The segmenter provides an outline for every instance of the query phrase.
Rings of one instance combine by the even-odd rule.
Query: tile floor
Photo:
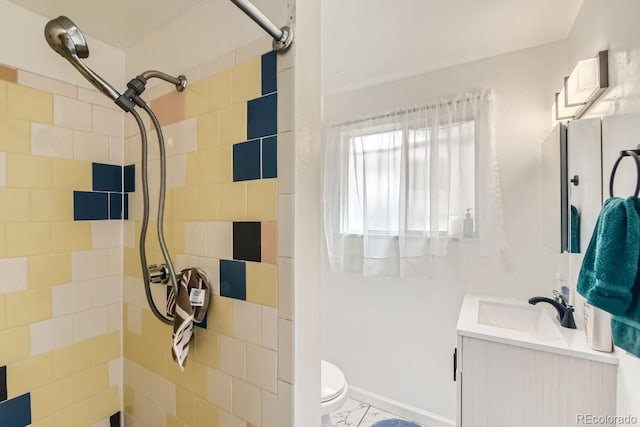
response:
[[[406,419],[381,410],[370,405],[352,399],[348,399],[344,406],[337,411],[331,414],[331,419],[336,427],[372,427],[377,421],[392,419],[399,419],[406,420]]]

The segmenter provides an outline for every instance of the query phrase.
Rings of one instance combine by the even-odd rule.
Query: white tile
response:
[[[278,338],[278,310],[272,307],[262,306],[262,335],[261,346],[273,350],[277,350]]]
[[[101,307],[77,313],[73,315],[73,342],[76,343],[105,334],[109,332],[109,311],[108,307]]]
[[[292,385],[282,381],[278,381],[278,426],[289,426],[293,425],[293,389]]]
[[[133,136],[125,139],[124,148],[124,164],[130,164],[139,163],[141,158],[141,141],[139,136]],[[139,173],[138,169],[135,173]]]
[[[187,77],[187,82],[196,81],[200,80],[201,77],[200,66],[195,66],[185,71],[180,73],[181,74]]]
[[[235,377],[245,379],[246,344],[241,341],[223,335],[219,335],[220,370]]]
[[[174,263],[174,267],[176,271],[180,271],[186,268],[189,268],[196,265],[196,261],[195,260],[197,257],[190,255],[180,254],[176,254],[173,258]]]
[[[185,153],[197,151],[197,118],[191,118],[186,120],[176,123],[177,139],[176,149],[178,153]]]
[[[255,344],[260,345],[261,341],[261,305],[250,303],[245,301],[233,299],[233,336],[238,339]]]
[[[58,95],[54,95],[54,125],[68,128],[88,131],[92,131],[92,107],[89,103]]]
[[[294,171],[294,145],[293,141],[294,137],[294,132],[285,132],[277,135],[277,165],[278,187],[279,194],[294,194],[294,181],[293,177]]]
[[[131,304],[127,304],[127,330],[132,333],[142,336],[142,309],[138,306]]]
[[[5,293],[10,293],[28,289],[28,260],[25,256],[20,258],[10,258],[0,259],[0,277],[2,278],[0,281],[0,294]]]
[[[45,124],[31,123],[31,151],[32,155],[61,158],[73,158],[73,141],[72,130],[70,129]]]
[[[270,392],[277,393],[277,353],[274,351],[257,346],[248,344],[246,350],[246,380],[250,383]]]
[[[86,310],[91,309],[91,283],[87,281],[77,282],[56,286],[52,288],[52,313],[53,317],[60,317]]]
[[[279,317],[291,320],[294,320],[294,307],[293,264],[293,258],[287,258],[279,257],[277,261],[278,265],[278,313]]]
[[[122,301],[122,285],[120,276],[111,276],[106,278],[95,279],[91,281],[91,305],[93,308],[117,303]]]
[[[100,249],[102,250],[81,251],[79,252],[72,252],[72,278],[73,282],[103,277],[108,274],[108,251]]]
[[[142,220],[143,214],[143,196],[141,191],[138,191],[134,193],[129,193],[129,220],[138,220],[138,221]]]
[[[38,89],[72,98],[76,98],[78,93],[77,87],[71,84],[66,83],[22,70],[18,70],[18,84]]]
[[[225,411],[219,410],[218,413],[218,425],[226,427],[248,427],[245,421]]]
[[[124,165],[124,138],[118,137],[109,137],[109,141],[108,145],[109,151],[109,158],[108,163],[120,165]]]
[[[6,153],[4,152],[0,152],[0,187],[5,187],[6,185]]]
[[[174,147],[176,136],[175,130],[175,126],[174,124],[168,125],[162,128],[163,138],[165,146],[165,152],[171,154],[176,154]],[[159,141],[155,129],[148,132],[148,160],[158,160],[160,157],[159,145]],[[138,138],[139,142],[141,140]]]
[[[119,248],[122,243],[123,225],[123,221],[91,221],[92,244],[93,249]]]
[[[151,400],[139,393],[134,393],[134,404],[136,417],[145,421],[145,425],[156,427],[166,427],[166,412]]]
[[[90,426],[93,427],[110,427],[111,423],[109,418],[107,418]]]
[[[94,104],[96,104],[113,109],[118,111],[122,111],[119,106],[116,105],[114,101],[107,97],[102,93],[92,89],[80,88],[79,86],[78,91],[78,99]]]
[[[122,111],[113,110],[113,109],[96,105],[93,105],[93,131],[105,135],[117,137],[122,137],[124,134],[124,116]]]
[[[278,414],[278,398],[276,395],[263,390],[261,393],[261,427],[278,427],[278,422],[277,418]]]
[[[108,362],[109,378],[109,386],[121,386],[123,377],[122,376],[122,370],[123,372],[122,365],[123,361],[122,357],[118,357],[120,358],[113,359]]]
[[[220,295],[219,265],[219,260],[214,258],[204,257],[193,257],[193,261],[192,265],[202,270],[206,274],[211,286],[211,292],[215,295]]]
[[[111,275],[121,275],[123,272],[123,253],[121,248],[112,248],[107,250],[108,274]]]
[[[147,83],[147,87],[144,93],[146,97],[145,99],[152,100],[175,91],[175,86],[159,80],[152,80]]]
[[[163,286],[151,286],[151,294],[154,302],[156,306],[160,312],[166,312],[167,298],[166,288]],[[142,308],[149,309],[147,302]]]
[[[111,304],[108,308],[109,308],[109,332],[122,331],[123,313],[123,305],[121,301],[115,304]]]
[[[219,57],[200,66],[200,78],[203,79],[233,67],[235,64],[235,52],[231,51]]]
[[[160,163],[159,159],[150,159],[148,163],[148,183],[150,191],[159,190],[160,186]],[[151,206],[156,205],[154,202]],[[157,200],[152,198],[149,200]],[[141,186],[138,188],[142,188]]]
[[[207,397],[208,401],[221,408],[227,411],[231,411],[232,385],[232,377],[229,375],[215,369],[207,368]]]
[[[158,392],[157,397],[156,404],[167,412],[173,415],[176,415],[176,385],[168,380],[164,378],[158,376],[157,381],[158,386],[157,391]]]
[[[235,58],[236,64],[239,64],[254,58],[268,52],[272,50],[272,46],[273,38],[267,36],[263,36],[258,39],[243,45],[235,49]]]
[[[261,403],[260,389],[241,380],[234,378],[232,381],[233,396],[232,397],[232,404],[233,414],[255,425],[259,425],[260,421]]]
[[[124,248],[136,248],[136,242],[138,237],[136,234],[135,225],[135,221],[129,220],[125,220],[123,223],[123,244]]]
[[[294,95],[294,88],[293,84],[294,80],[294,73],[292,68],[277,73],[278,100],[277,125],[278,132],[285,132],[293,130],[293,117]]]
[[[294,379],[293,370],[293,322],[285,319],[279,319],[278,338],[278,379],[293,384]]]
[[[203,222],[187,222],[185,225],[185,249],[188,254],[199,256],[207,256],[207,223]]]
[[[293,212],[294,206],[294,199],[292,195],[279,195],[279,205],[278,209],[279,221],[280,224],[288,224],[289,226],[278,228],[278,245],[277,249],[279,257],[293,257],[293,227],[290,225],[294,224]]]
[[[142,279],[136,278],[129,276],[124,276],[123,281],[123,301],[128,304],[132,304],[138,307],[146,307],[147,304],[143,281]]]
[[[208,256],[220,259],[233,259],[233,222],[207,222],[207,252]]]
[[[79,160],[88,160],[93,162],[110,163],[109,148],[109,137],[86,131],[74,130],[73,133],[73,158]]]
[[[65,317],[56,318],[40,322],[34,323],[30,325],[31,356],[35,356],[43,353],[50,352],[56,349],[71,345],[73,342],[73,323],[72,316],[63,316]]]
[[[186,154],[179,154],[167,158],[166,167],[166,182],[167,188],[180,188],[186,185]]]

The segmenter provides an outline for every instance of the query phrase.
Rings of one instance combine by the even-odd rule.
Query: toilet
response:
[[[340,369],[332,363],[322,360],[321,365],[321,427],[333,427],[330,418],[330,413],[334,412],[340,408],[346,402],[348,391],[348,387],[344,375]]]

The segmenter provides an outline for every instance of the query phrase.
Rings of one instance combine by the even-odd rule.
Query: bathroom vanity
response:
[[[458,341],[455,372],[458,392],[457,427],[562,427],[586,425],[589,416],[614,416],[616,412],[616,388],[617,358],[614,354],[596,352],[586,346],[584,331],[579,324],[577,330],[563,329],[555,318],[555,311],[551,307],[531,306],[525,301],[468,295],[464,299],[457,326]],[[615,423],[600,422],[599,425],[615,426]]]

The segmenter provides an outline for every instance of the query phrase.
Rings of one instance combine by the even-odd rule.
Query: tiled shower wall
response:
[[[291,58],[272,53],[249,55],[245,49],[185,72],[190,83],[184,93],[171,92],[171,86],[157,86],[146,94],[163,127],[167,148],[168,185],[165,230],[168,245],[178,269],[195,266],[205,271],[212,282],[213,293],[205,328],[196,328],[185,370],[181,372],[171,358],[170,346],[171,328],[155,319],[147,306],[142,285],[137,239],[142,217],[139,170],[139,132],[132,119],[125,127],[125,164],[136,163],[136,192],[129,195],[130,210],[124,233],[124,405],[126,426],[171,427],[260,427],[291,426],[292,349],[291,218],[292,167],[291,106],[292,77]],[[154,201],[159,187],[157,143],[152,131],[150,141],[150,187]],[[155,237],[155,224],[152,220],[147,245],[149,263],[163,263]],[[163,307],[167,298],[164,287],[155,285],[152,291],[159,307]],[[158,209],[152,204],[151,218],[155,218]]]
[[[121,221],[73,221],[83,203],[74,203],[74,192],[94,192],[96,163],[122,169],[123,115],[96,92],[6,66],[0,66],[0,424],[5,427],[36,426],[40,427],[103,426],[116,425],[121,405],[121,372],[122,264]]]

